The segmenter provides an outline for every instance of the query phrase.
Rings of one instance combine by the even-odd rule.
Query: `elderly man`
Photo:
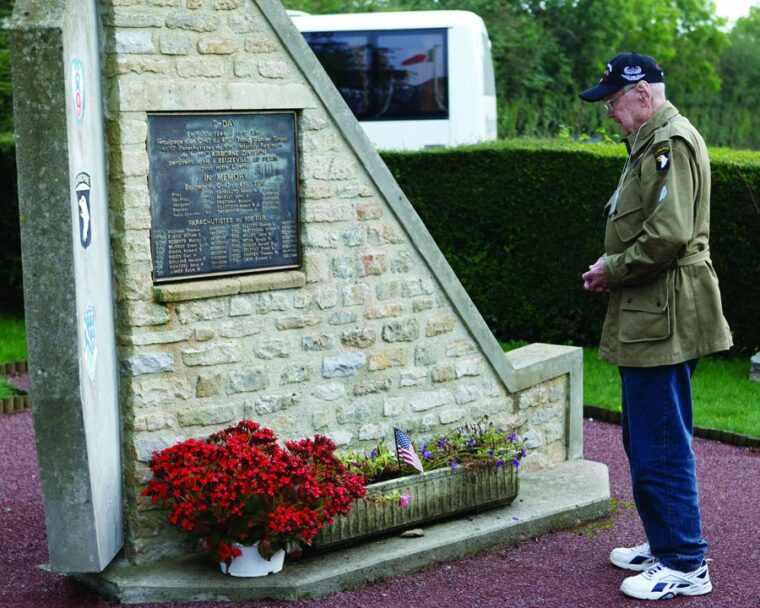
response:
[[[700,134],[666,99],[663,71],[653,58],[633,53],[622,53],[608,63],[599,84],[579,94],[585,102],[603,101],[608,116],[618,123],[629,153],[617,186],[606,206],[605,252],[582,276],[586,290],[611,293],[601,339],[600,357],[618,366],[622,382],[623,442],[629,461],[635,502],[648,542],[635,547],[613,549],[610,559],[615,566],[641,572],[622,581],[621,592],[640,599],[664,599],[679,595],[702,595],[712,590],[705,554],[708,545],[702,536],[694,454],[691,446],[693,434],[691,380],[699,357],[732,347],[732,339],[722,311],[718,282],[709,254],[710,172],[707,150]]]

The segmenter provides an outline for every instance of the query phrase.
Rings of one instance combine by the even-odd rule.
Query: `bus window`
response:
[[[357,32],[308,32],[303,35],[349,107],[357,118],[365,119],[370,111],[370,98],[373,67],[372,54],[372,47],[367,33]]]
[[[426,29],[422,30],[347,32],[302,32],[306,40],[356,117],[361,121],[428,119],[448,119],[448,92],[447,39],[445,29]]]
[[[313,15],[291,12],[294,23],[374,145],[381,149],[415,149],[490,141],[496,138],[496,102],[493,69],[489,39],[482,19],[470,11],[435,11],[354,13],[334,15]]]

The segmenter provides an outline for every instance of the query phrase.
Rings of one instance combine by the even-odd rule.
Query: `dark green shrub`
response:
[[[606,305],[606,297],[584,292],[579,275],[601,254],[603,245],[602,207],[615,187],[625,156],[622,145],[578,144],[558,141],[514,140],[481,146],[408,153],[383,152],[383,157],[495,335],[502,340],[513,339],[591,345],[597,343]],[[711,231],[712,257],[721,282],[725,313],[734,333],[736,354],[760,351],[760,328],[756,310],[760,297],[760,153],[711,149],[713,181]],[[12,136],[0,137],[0,171],[7,185],[0,197],[0,257],[7,285],[0,298],[0,311],[18,314],[23,306],[16,186],[15,151]]]
[[[0,292],[0,312],[17,315],[23,312],[23,303],[18,206],[17,199],[15,144],[13,136],[9,135],[0,135],[0,173],[6,185],[0,192],[0,267],[4,276],[4,287]]]

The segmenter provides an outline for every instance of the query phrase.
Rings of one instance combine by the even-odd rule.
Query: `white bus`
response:
[[[388,12],[332,15],[310,15],[293,11],[289,14],[375,146],[381,149],[413,149],[481,142],[496,139],[496,105],[494,76],[488,35],[482,19],[469,11],[449,11]]]

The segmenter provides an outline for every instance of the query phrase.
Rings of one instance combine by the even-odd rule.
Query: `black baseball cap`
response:
[[[583,92],[579,95],[582,100],[590,102],[595,102],[611,95],[626,86],[644,80],[650,83],[659,83],[664,82],[664,74],[662,69],[652,57],[631,52],[619,54],[608,63],[597,85]]]

